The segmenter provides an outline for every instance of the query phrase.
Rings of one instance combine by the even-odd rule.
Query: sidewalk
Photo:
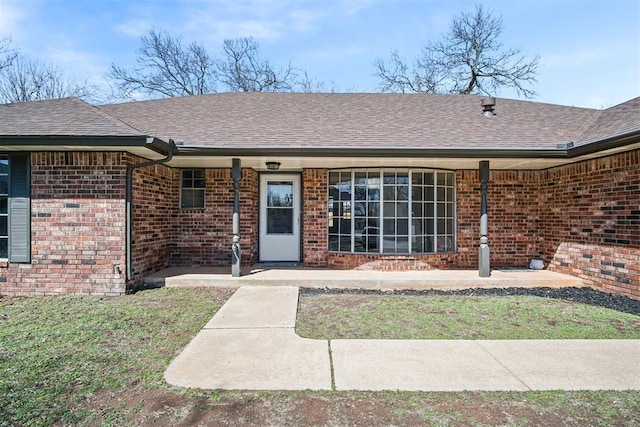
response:
[[[235,293],[170,365],[165,373],[165,379],[172,385],[208,389],[293,390],[372,390],[447,391],[482,390],[490,391],[565,390],[640,390],[640,340],[321,340],[304,339],[295,334],[298,288],[290,286],[271,287],[257,286],[243,286]]]

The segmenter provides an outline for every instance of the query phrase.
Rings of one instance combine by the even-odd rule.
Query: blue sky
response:
[[[436,40],[448,29],[453,17],[474,10],[476,1],[436,0],[89,0],[0,0],[0,37],[10,36],[15,46],[28,56],[54,63],[72,76],[101,84],[112,62],[127,67],[134,64],[140,37],[153,27],[181,36],[184,42],[197,41],[205,45],[210,53],[219,55],[223,39],[252,36],[260,43],[262,56],[276,66],[289,64],[307,71],[310,77],[333,84],[339,91],[370,92],[376,89],[373,60],[388,57],[392,48],[397,50],[410,61],[427,41]],[[606,108],[640,95],[640,0],[479,0],[484,7],[504,19],[502,42],[507,47],[517,47],[527,56],[540,55],[540,63],[535,101],[594,108]],[[516,99],[515,93],[506,90],[496,95]]]

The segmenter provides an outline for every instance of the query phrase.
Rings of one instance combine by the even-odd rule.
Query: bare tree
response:
[[[428,43],[416,59],[411,67],[400,57],[397,51],[392,51],[389,64],[380,58],[374,62],[375,71],[373,75],[379,78],[379,89],[384,92],[409,92],[475,94],[494,94],[500,88],[507,87],[515,90],[519,96],[530,98],[537,94],[530,87],[535,83],[539,57],[528,59],[524,57],[519,49],[505,49],[499,40],[503,29],[502,17],[495,18],[478,4],[474,13],[462,15],[453,19],[449,33],[443,36],[441,41]]]
[[[202,94],[215,91],[216,75],[215,61],[211,58],[205,48],[200,44],[192,43],[184,48],[180,38],[172,36],[165,32],[151,29],[149,34],[141,38],[142,47],[138,50],[137,66],[132,70],[128,70],[119,66],[112,64],[108,77],[113,79],[126,98],[134,97],[135,93],[141,91],[152,97],[170,97]]]
[[[341,92],[341,91],[333,80],[329,84],[324,81],[315,79],[310,77],[306,71],[304,71],[298,82],[296,86],[296,90],[305,93],[332,93]],[[350,88],[344,91],[347,92],[353,92],[355,89]]]
[[[11,39],[8,37],[0,38],[0,71],[9,66],[15,59],[18,53],[12,48],[11,43]]]
[[[311,79],[300,78],[300,71],[289,63],[286,67],[278,68],[273,67],[270,62],[261,58],[259,44],[251,37],[228,39],[223,42],[222,55],[218,58],[212,57],[202,45],[195,43],[184,46],[179,38],[160,30],[152,30],[141,39],[142,46],[138,51],[137,66],[130,70],[113,64],[107,78],[114,82],[120,98],[128,99],[137,98],[142,93],[149,98],[194,95],[215,92],[218,87],[224,91],[247,92],[257,92],[261,91],[276,92],[300,90],[304,91],[311,88]],[[318,88],[323,83],[317,81]]]
[[[0,102],[7,103],[22,102],[69,97],[87,98],[92,95],[92,89],[86,84],[80,84],[66,78],[62,72],[55,66],[27,58],[21,55],[16,55],[10,63],[0,71]]]
[[[293,91],[298,84],[298,74],[289,62],[288,66],[277,70],[273,68],[269,62],[260,58],[259,53],[259,45],[253,38],[245,37],[236,39],[226,39],[223,44],[223,58],[218,64],[218,73],[219,79],[226,89],[232,91],[255,92],[284,92]]]

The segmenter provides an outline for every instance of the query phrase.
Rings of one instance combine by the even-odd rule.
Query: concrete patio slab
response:
[[[176,386],[209,389],[284,390],[331,390],[331,375],[328,345],[326,341],[299,338],[292,329],[206,329],[199,332],[195,338],[171,364],[165,373],[166,382]]]
[[[478,343],[532,390],[617,390],[640,389],[640,340],[536,340],[502,341],[478,341]]]
[[[333,340],[330,342],[334,371],[336,390],[364,390],[371,391],[394,390],[419,391],[462,391],[469,390],[504,391],[524,391],[529,389],[474,341],[422,340]]]
[[[256,286],[244,286],[236,291],[207,324],[204,329],[219,328],[295,328],[298,297],[298,288],[287,286],[268,288]]]
[[[265,268],[255,266],[244,270],[241,277],[232,278],[228,268],[172,268],[160,271],[144,279],[146,284],[150,286],[185,287],[198,287],[209,286],[231,288],[238,288],[245,285],[268,286],[301,286],[315,288],[399,290],[406,289],[441,289],[446,290],[455,289],[505,287],[581,287],[584,283],[579,278],[546,270],[493,270],[489,278],[480,278],[477,270],[441,270],[407,271],[345,270],[298,268]]]

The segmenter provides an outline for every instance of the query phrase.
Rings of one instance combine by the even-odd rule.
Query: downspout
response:
[[[133,276],[133,269],[132,238],[133,220],[131,203],[132,205],[132,176],[134,169],[160,164],[168,163],[172,158],[175,150],[177,151],[174,141],[170,138],[169,143],[169,149],[165,158],[151,161],[128,165],[126,173],[126,281],[128,282]]]

